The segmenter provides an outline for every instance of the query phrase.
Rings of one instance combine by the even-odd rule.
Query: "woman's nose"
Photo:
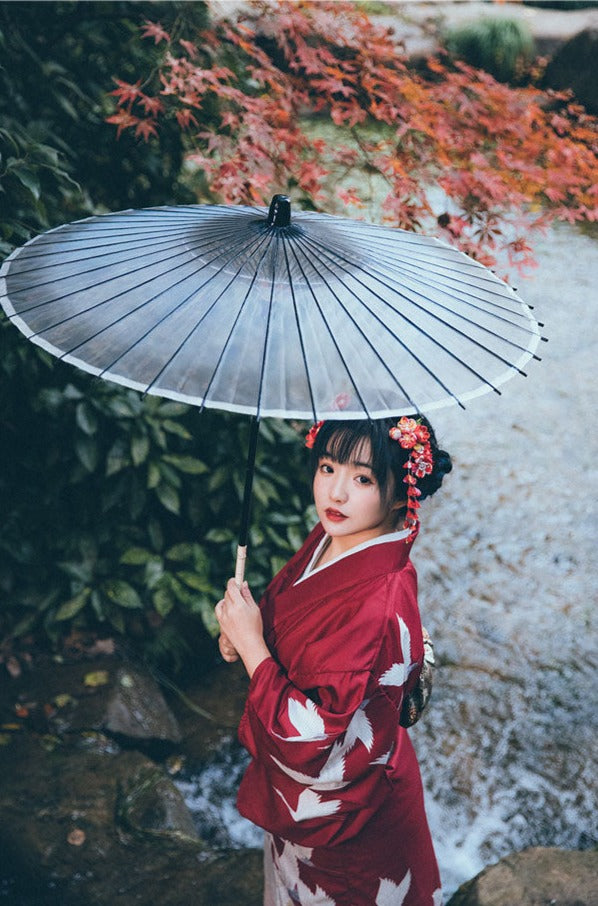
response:
[[[339,477],[333,482],[331,490],[331,498],[335,501],[339,502],[346,501],[347,497],[347,488],[346,483],[343,479]]]

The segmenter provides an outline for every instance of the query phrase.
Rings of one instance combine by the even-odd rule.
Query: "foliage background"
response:
[[[61,364],[25,340],[2,314],[0,326],[0,641],[5,651],[15,639],[32,638],[59,646],[71,633],[84,630],[125,636],[151,659],[173,670],[212,661],[213,607],[233,569],[247,446],[248,420],[223,414],[199,411],[113,386]],[[157,57],[152,45],[139,39],[139,31],[148,14],[157,15],[181,38],[207,23],[206,7],[200,3],[0,3],[0,253],[4,255],[35,232],[103,210],[195,201],[196,192],[182,174],[183,144],[179,127],[167,125],[150,144],[125,134],[116,143],[114,128],[104,122],[115,106],[109,95],[112,73],[135,75],[138,68],[155,66]],[[297,476],[305,475],[305,455],[296,430],[281,422],[262,424],[257,464],[248,578],[258,592],[300,542],[307,528],[308,485]]]
[[[106,210],[210,200],[253,203],[269,200],[272,186],[289,192],[304,206],[362,213],[374,194],[382,199],[380,219],[414,230],[426,225],[488,264],[502,248],[516,264],[530,262],[528,232],[555,217],[595,219],[598,211],[597,123],[565,93],[547,94],[531,85],[516,89],[458,61],[441,58],[410,69],[389,32],[372,26],[362,5],[347,3],[251,3],[246,21],[212,21],[205,3],[60,0],[46,3],[0,2],[0,256],[41,230]],[[0,331],[0,656],[24,638],[59,646],[79,631],[120,635],[172,670],[213,662],[214,605],[233,566],[249,422],[241,418],[198,410],[118,388],[58,363],[22,338],[2,315]],[[300,427],[270,420],[261,426],[248,578],[257,593],[301,541],[313,519]],[[441,186],[446,208],[437,208],[429,189]]]

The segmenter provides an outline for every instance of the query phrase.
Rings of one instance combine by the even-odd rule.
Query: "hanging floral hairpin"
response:
[[[315,446],[316,439],[320,429],[324,423],[324,421],[317,421],[310,429],[306,436],[305,443],[305,448],[311,449]]]
[[[429,429],[418,420],[406,417],[402,417],[397,424],[388,431],[391,439],[399,443],[402,448],[411,451],[404,468],[408,471],[403,480],[407,487],[407,510],[403,528],[411,530],[408,541],[415,536],[419,522],[417,511],[421,507],[418,499],[422,494],[416,482],[432,472],[433,466],[433,458],[429,440],[430,436]]]

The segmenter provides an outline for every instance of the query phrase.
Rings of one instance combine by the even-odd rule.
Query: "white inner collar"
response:
[[[330,540],[330,536],[326,533],[321,540],[304,572],[294,584],[297,585],[309,577],[318,573],[332,565],[349,556],[363,550],[376,545],[398,541],[407,538],[410,533],[410,529],[405,529],[400,531],[396,531],[378,536],[349,549],[331,560],[320,566],[313,568],[324,549]]]

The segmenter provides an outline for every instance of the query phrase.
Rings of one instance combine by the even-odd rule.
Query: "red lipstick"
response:
[[[331,508],[327,508],[325,511],[325,514],[328,519],[333,522],[340,522],[347,518],[343,513],[335,509]]]

